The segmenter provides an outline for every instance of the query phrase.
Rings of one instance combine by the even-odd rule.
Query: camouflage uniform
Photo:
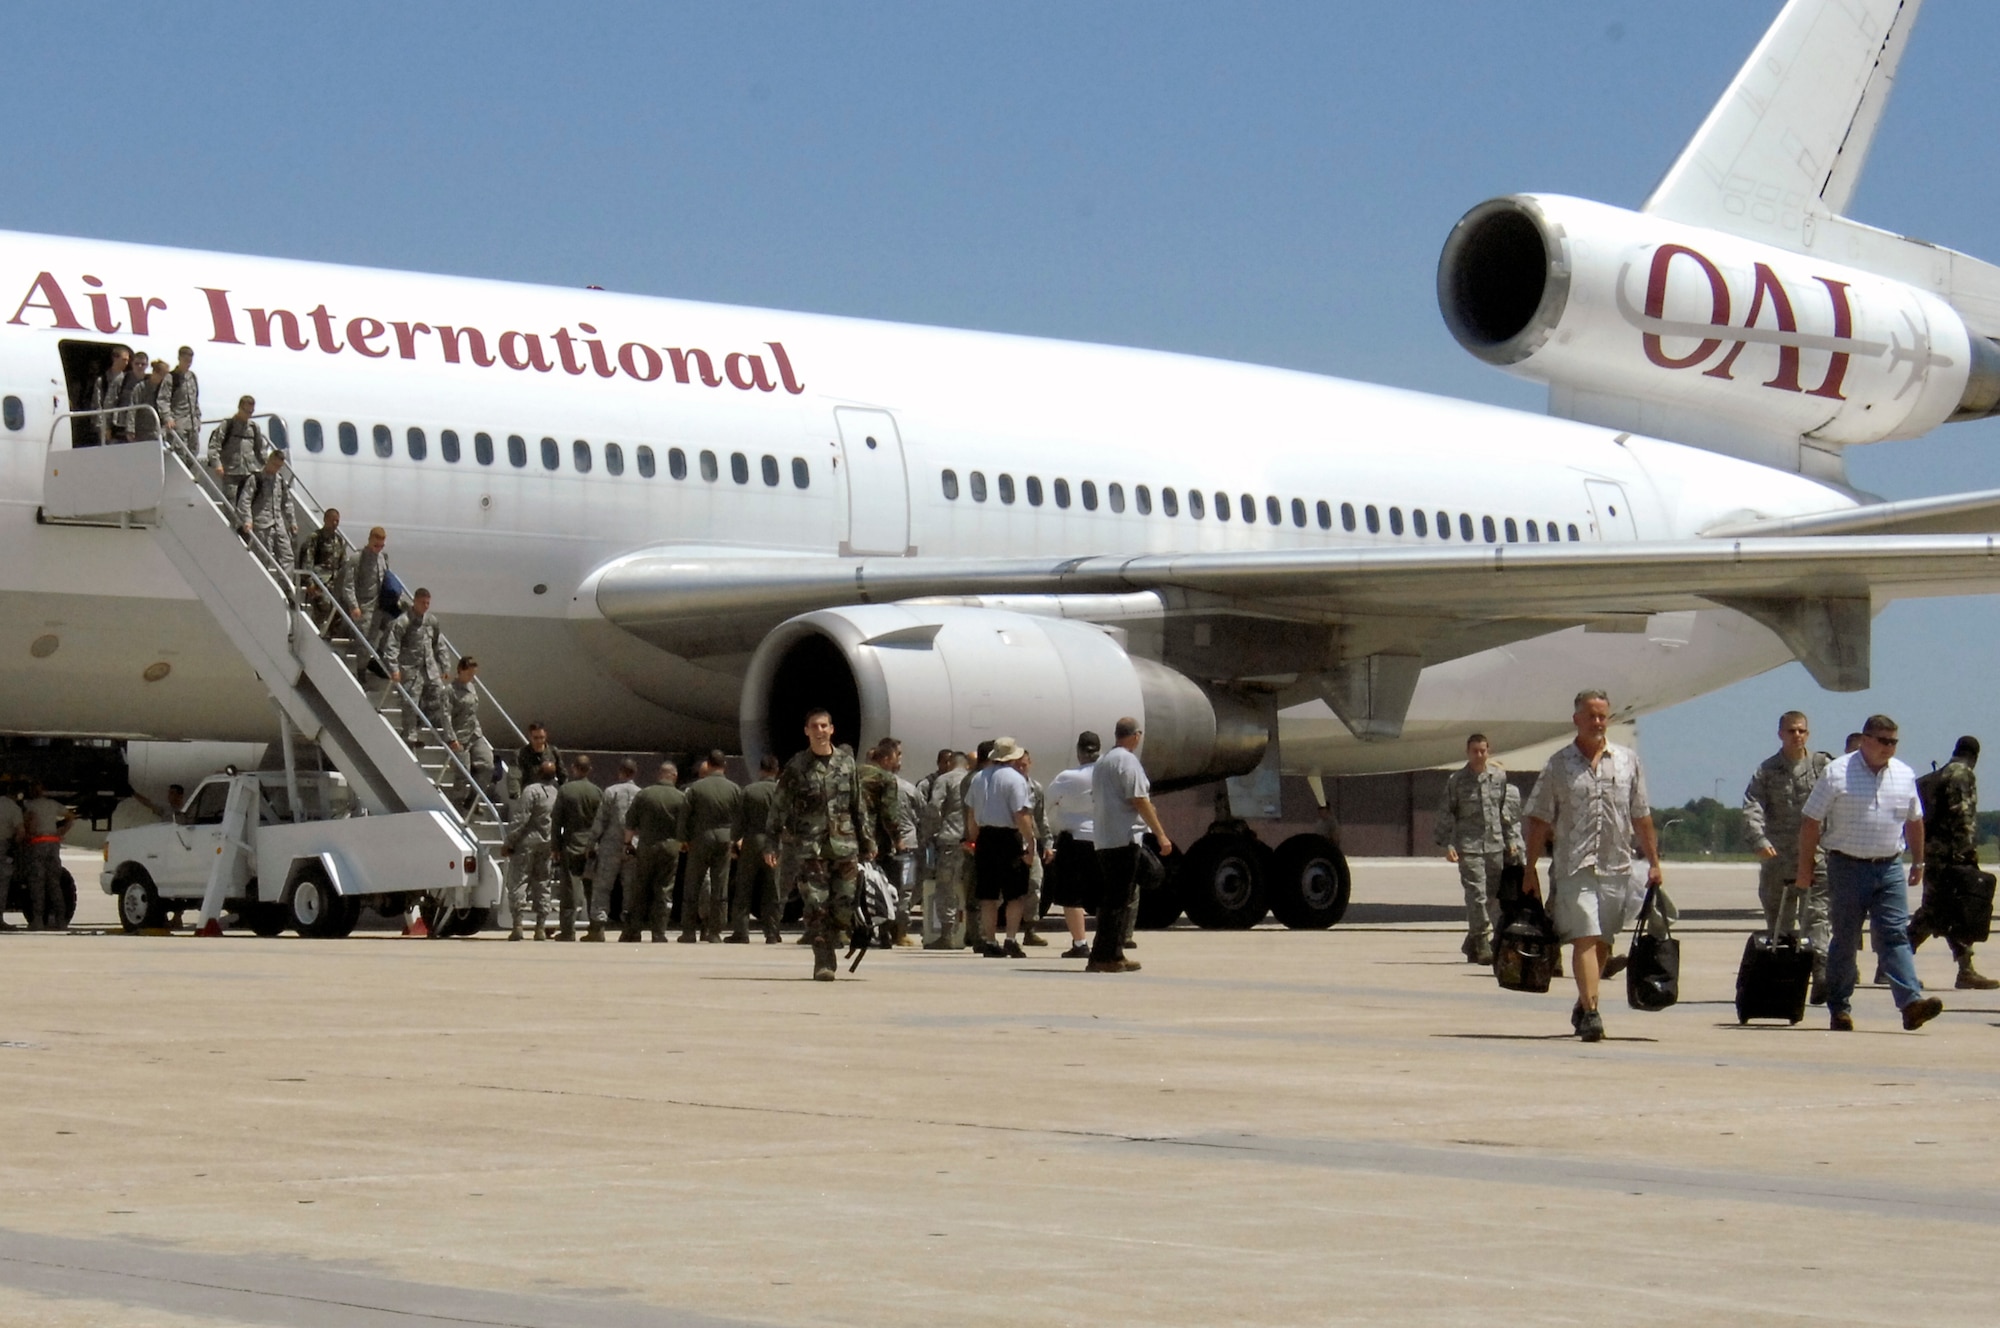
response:
[[[313,618],[324,635],[335,619],[333,610],[336,603],[360,626],[365,628],[367,619],[360,611],[355,599],[354,572],[354,555],[345,539],[337,530],[330,533],[322,528],[310,536],[300,545],[297,559],[299,567],[311,570],[330,588],[331,598],[317,586],[308,583],[306,592]]]
[[[635,833],[637,852],[631,882],[627,890],[621,940],[638,941],[642,929],[650,930],[653,941],[665,941],[665,927],[671,910],[676,867],[686,833],[687,799],[677,787],[657,782],[640,791],[632,800],[623,824]]]
[[[262,472],[245,480],[236,493],[235,517],[238,528],[248,526],[254,536],[282,568],[289,569],[294,565],[294,536],[290,478],[286,473],[272,474]]]
[[[479,696],[476,684],[458,682],[455,676],[445,693],[450,715],[448,731],[459,745],[459,757],[480,789],[490,786],[494,762],[494,750],[483,733],[479,712]],[[469,808],[473,804],[472,789],[466,786],[464,776],[453,771],[452,795],[463,800],[461,805]]]
[[[747,938],[749,915],[754,907],[768,943],[779,940],[783,901],[777,889],[777,871],[763,860],[766,851],[776,847],[771,832],[771,812],[777,789],[775,780],[761,779],[742,788],[733,836],[739,847],[731,893],[732,934]]]
[[[1961,759],[1955,759],[1918,782],[1924,795],[1926,872],[1923,879],[1922,903],[1910,920],[1910,942],[1913,950],[1932,935],[1945,935],[1952,954],[1963,972],[1973,968],[1973,947],[1948,936],[1941,920],[1954,914],[1945,896],[1951,887],[1950,874],[1937,871],[1941,867],[1977,867],[1977,791],[1975,771]]]
[[[623,836],[627,816],[640,790],[636,782],[626,779],[605,788],[591,832],[596,862],[590,905],[592,935],[601,935],[603,926],[610,920],[610,906],[614,889],[622,885],[627,896],[631,891],[635,858],[625,847]]]
[[[536,921],[537,939],[541,939],[548,908],[549,871],[556,789],[551,783],[537,782],[525,788],[502,846],[508,851],[506,881],[513,930],[519,934],[531,905]]]
[[[1450,774],[1440,802],[1434,836],[1435,843],[1456,850],[1466,914],[1466,938],[1461,950],[1475,962],[1491,954],[1493,933],[1499,922],[1498,887],[1506,860],[1521,861],[1524,855],[1520,795],[1497,764],[1490,761],[1483,772],[1474,773],[1468,765]]]
[[[956,769],[938,777],[933,788],[931,805],[935,821],[935,873],[924,900],[925,944],[931,948],[962,949],[967,943],[968,924],[976,925],[971,917],[969,869],[963,843],[966,837],[965,785],[971,773],[965,769]]]
[[[816,964],[830,966],[833,948],[846,942],[851,925],[860,856],[875,852],[876,842],[853,757],[840,748],[821,758],[807,749],[795,755],[782,771],[773,803],[772,824],[779,837],[779,867],[781,891],[797,886],[803,903],[806,937],[814,945]]]
[[[913,846],[913,837],[903,834],[902,824],[907,814],[902,791],[902,783],[895,774],[869,761],[858,768],[863,810],[878,849],[877,864],[899,892],[897,930],[898,937],[906,930],[908,913],[900,850]]]
[[[429,612],[419,615],[413,607],[396,618],[387,631],[381,651],[391,669],[402,672],[402,686],[441,731],[450,731],[450,716],[445,697],[446,681],[456,673],[444,645],[439,615]],[[405,706],[403,713],[403,735],[408,740],[418,734],[418,715]]]
[[[686,791],[688,803],[687,847],[688,855],[682,910],[682,941],[721,941],[721,928],[729,911],[729,878],[730,856],[742,789],[718,770],[694,782]]]
[[[205,460],[210,471],[220,469],[223,473],[223,487],[228,503],[235,504],[241,486],[262,471],[270,447],[255,420],[242,421],[232,417],[216,427],[208,437]]]
[[[358,608],[356,621],[363,631],[368,642],[378,651],[382,651],[384,634],[397,615],[381,606],[381,598],[390,570],[386,549],[378,552],[364,547],[356,554],[352,584],[354,601]]]
[[[1788,761],[1780,750],[1760,763],[1746,787],[1742,806],[1745,828],[1753,849],[1773,848],[1777,855],[1760,862],[1759,891],[1766,929],[1774,926],[1781,905],[1795,877],[1802,808],[1832,757],[1825,752],[1809,752],[1797,762]],[[1819,944],[1814,976],[1823,982],[1831,929],[1825,856],[1822,850],[1815,855],[1812,885],[1804,900],[1800,930]]]
[[[571,778],[558,789],[553,829],[556,842],[558,883],[558,915],[562,938],[574,939],[574,923],[579,912],[587,912],[589,903],[587,882],[590,878],[590,859],[595,843],[593,831],[604,797],[603,790],[589,778]]]
[[[192,447],[197,439],[200,414],[198,378],[192,369],[183,371],[177,369],[169,371],[168,380],[170,392],[162,397],[171,403],[168,412],[172,427],[180,436],[187,446]]]
[[[1053,850],[1054,840],[1050,830],[1046,812],[1046,789],[1040,780],[1030,777],[1030,810],[1035,829],[1034,851],[1029,866],[1029,892],[1024,901],[1023,916],[1023,944],[1043,944],[1034,936],[1042,913],[1042,894],[1045,877],[1045,855]]]

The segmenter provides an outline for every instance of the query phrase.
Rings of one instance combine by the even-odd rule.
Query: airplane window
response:
[[[379,458],[390,458],[393,454],[393,435],[389,427],[383,424],[376,424],[372,430],[373,450]]]
[[[699,455],[699,466],[702,479],[709,482],[715,482],[719,477],[719,464],[715,452],[708,450],[703,450]]]
[[[1164,487],[1161,493],[1161,504],[1163,513],[1170,518],[1179,516],[1179,506],[1178,495],[1173,487]]]
[[[1095,511],[1098,505],[1097,489],[1093,481],[1086,480],[1079,483],[1082,506],[1088,511]]]
[[[1039,477],[1031,476],[1025,479],[1025,490],[1029,503],[1034,506],[1041,506],[1044,501],[1044,490],[1042,482]]]
[[[738,484],[747,484],[749,480],[749,467],[748,460],[745,454],[738,452],[732,454],[730,463],[732,479]]]
[[[654,451],[649,445],[639,445],[636,449],[636,460],[638,473],[645,478],[653,478],[656,474],[656,463]]]
[[[1533,520],[1525,522],[1525,533],[1528,542],[1540,542],[1540,535],[1538,526]]]
[[[343,455],[352,456],[358,454],[358,431],[353,423],[342,421],[337,430],[340,450]]]
[[[781,472],[777,457],[765,453],[760,462],[760,471],[762,480],[766,487],[778,487],[781,481]]]
[[[1505,518],[1504,526],[1507,542],[1512,543],[1518,542],[1519,538],[1517,524],[1514,518]]]
[[[1389,510],[1389,522],[1391,533],[1395,535],[1401,535],[1404,531],[1403,515],[1400,508],[1392,506]]]
[[[1322,530],[1331,529],[1332,523],[1332,514],[1330,504],[1325,500],[1319,500],[1316,505],[1316,516],[1318,525]]]
[[[406,431],[406,447],[409,458],[418,462],[427,458],[427,438],[424,430],[412,427]]]
[[[1228,521],[1231,516],[1231,507],[1229,495],[1217,491],[1214,495],[1214,510],[1217,521]]]
[[[1380,533],[1381,525],[1379,511],[1375,505],[1369,504],[1364,508],[1365,522],[1368,532],[1372,534]]]
[[[1498,537],[1494,519],[1490,516],[1481,517],[1481,528],[1486,543],[1498,543]]]
[[[1551,521],[1546,523],[1546,536],[1548,542],[1558,542],[1561,537],[1557,524]]]
[[[1003,473],[998,476],[998,492],[1001,502],[1005,504],[1012,504],[1015,500],[1016,494],[1014,480],[1010,474]]]
[[[1411,514],[1411,518],[1413,533],[1420,538],[1428,535],[1427,516],[1422,509],[1414,509]]]
[[[681,480],[687,477],[688,471],[686,455],[681,448],[672,448],[668,454],[669,475],[676,480]]]
[[[1251,495],[1245,494],[1240,496],[1240,508],[1243,520],[1247,524],[1254,524],[1256,517],[1256,504]]]
[[[1198,490],[1191,489],[1187,495],[1189,515],[1193,519],[1198,520],[1203,519],[1205,514],[1203,494]]]
[[[592,450],[589,443],[584,440],[575,440],[573,444],[572,455],[574,469],[579,473],[589,473],[592,469],[593,463]]]
[[[1451,536],[1451,523],[1449,515],[1441,510],[1436,513],[1435,521],[1438,537],[1442,540],[1448,540]]]
[[[1268,523],[1275,526],[1283,524],[1283,510],[1281,500],[1275,496],[1267,496],[1266,501],[1266,515]]]
[[[476,461],[481,465],[492,465],[494,461],[494,447],[491,435],[484,432],[475,433],[474,444],[474,452]]]
[[[810,475],[808,463],[804,458],[794,458],[792,462],[792,475],[794,486],[802,490],[809,487]]]
[[[4,398],[4,402],[0,402],[0,416],[4,417],[5,427],[10,431],[20,432],[25,426],[25,412],[22,400],[18,396],[9,395]]]
[[[942,471],[941,476],[942,494],[948,500],[956,500],[959,495],[959,485],[958,478],[954,470],[947,468]]]
[[[1463,541],[1470,542],[1474,540],[1474,530],[1472,518],[1469,514],[1461,513],[1458,519],[1458,525],[1460,537]]]
[[[1140,514],[1150,514],[1152,510],[1152,496],[1149,487],[1145,485],[1137,485],[1134,494],[1136,508]]]
[[[1292,518],[1294,526],[1302,528],[1306,526],[1307,522],[1306,508],[1303,499],[1293,498],[1290,505]]]
[[[527,463],[527,451],[525,439],[520,435],[509,435],[507,442],[508,452],[508,458],[511,465],[517,468],[525,467]]]
[[[1125,508],[1125,494],[1122,484],[1114,482],[1107,486],[1108,505],[1114,513],[1122,513]]]
[[[440,450],[442,459],[449,463],[458,463],[461,458],[460,436],[456,431],[447,429],[440,432]]]
[[[289,442],[287,430],[284,421],[280,418],[273,417],[269,422],[269,432],[272,445],[281,450],[289,450]]]
[[[607,442],[604,446],[604,462],[608,473],[613,476],[621,476],[624,471],[624,461],[622,447],[614,442]]]
[[[1056,504],[1059,508],[1066,509],[1071,505],[1071,492],[1068,480],[1061,478],[1056,478],[1052,483],[1053,492]]]
[[[1573,542],[1578,541],[1580,537],[1577,526],[1573,523],[1567,525],[1566,531],[1568,540]]]
[[[1355,510],[1352,504],[1343,502],[1340,507],[1343,530],[1351,532],[1356,531],[1356,517]]]
[[[317,453],[323,451],[324,445],[324,432],[320,422],[315,419],[309,419],[305,421],[303,433],[305,446],[308,452]]]
[[[973,500],[977,502],[986,502],[988,495],[986,478],[983,472],[975,470],[969,473],[970,492]]]
[[[545,470],[553,471],[559,469],[560,463],[560,446],[554,438],[545,436],[540,443],[541,462]]]

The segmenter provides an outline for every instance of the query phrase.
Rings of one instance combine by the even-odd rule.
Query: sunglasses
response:
[[[1897,746],[1899,742],[1899,737],[1884,737],[1873,734],[1863,734],[1864,739],[1892,748]]]

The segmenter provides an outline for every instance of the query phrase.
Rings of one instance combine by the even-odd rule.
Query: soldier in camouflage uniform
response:
[[[779,944],[783,901],[778,891],[776,869],[766,858],[771,844],[771,814],[781,765],[775,756],[767,753],[760,761],[759,779],[743,788],[734,829],[736,860],[731,893],[732,931],[727,941],[748,944],[748,920],[753,907],[758,915],[767,944]]]
[[[726,774],[726,756],[715,750],[701,763],[700,777],[685,791],[688,803],[687,849],[688,861],[683,883],[681,942],[722,942],[721,927],[729,910],[729,863],[742,791]]]
[[[629,758],[621,761],[618,770],[619,780],[605,789],[590,833],[595,857],[595,874],[591,892],[589,928],[582,940],[602,943],[605,939],[604,929],[611,916],[610,905],[614,890],[622,885],[626,897],[631,895],[636,860],[625,834],[626,818],[640,790],[636,783],[637,763]]]
[[[300,544],[297,561],[299,567],[315,572],[328,589],[307,582],[304,591],[313,617],[322,634],[328,634],[336,619],[334,608],[336,604],[361,627],[367,622],[355,601],[354,556],[345,538],[339,534],[340,514],[337,508],[327,508],[324,513],[322,527]]]
[[[1923,882],[1923,902],[1910,921],[1909,940],[1913,951],[1932,935],[1945,935],[1958,969],[1957,990],[1990,990],[2000,986],[2000,982],[1979,973],[1974,966],[1972,945],[1953,938],[1945,928],[1956,910],[1945,906],[1957,873],[1940,870],[1949,867],[1977,869],[1977,790],[1974,769],[1981,748],[1977,739],[1969,735],[1959,738],[1950,762],[1918,782],[1925,812],[1925,855],[1927,867]]]
[[[458,659],[454,678],[446,693],[450,717],[451,748],[467,769],[478,789],[487,789],[492,781],[495,756],[494,749],[483,733],[479,712],[480,700],[475,680],[479,667],[478,661],[469,655]],[[464,809],[473,806],[475,789],[466,785],[464,775],[454,772],[452,794]]]
[[[865,815],[879,850],[878,864],[898,891],[898,914],[894,926],[895,943],[901,944],[908,935],[908,885],[905,879],[905,864],[914,860],[914,822],[903,795],[903,784],[896,773],[901,764],[901,741],[885,736],[870,753],[858,773]]]
[[[507,859],[506,886],[512,923],[508,941],[523,940],[525,919],[531,907],[536,919],[534,937],[537,942],[548,939],[546,924],[549,890],[549,872],[556,790],[554,784],[556,772],[553,763],[544,763],[523,792],[502,847],[502,856]]]
[[[1037,933],[1043,909],[1043,889],[1047,865],[1054,857],[1054,840],[1049,825],[1046,809],[1046,789],[1042,782],[1032,776],[1032,752],[1025,752],[1017,767],[1028,782],[1030,794],[1030,811],[1036,834],[1035,849],[1029,865],[1029,891],[1024,901],[1021,942],[1023,946],[1047,946],[1047,941]]]
[[[589,883],[592,877],[591,856],[595,847],[594,830],[604,797],[603,790],[590,778],[591,764],[588,755],[578,755],[571,760],[571,777],[559,787],[554,820],[559,931],[557,940],[576,941],[576,917],[589,913]]]
[[[254,537],[289,576],[294,563],[294,520],[291,496],[291,481],[286,472],[286,456],[282,450],[273,447],[267,455],[262,470],[247,479],[236,492],[235,515],[240,533]]]
[[[1782,748],[1759,765],[1746,787],[1742,807],[1746,832],[1760,861],[1759,895],[1767,929],[1775,925],[1779,908],[1795,877],[1802,808],[1832,758],[1828,753],[1808,751],[1809,727],[1806,715],[1793,710],[1780,717],[1778,732]],[[1799,929],[1819,945],[1813,977],[1812,1004],[1824,1004],[1825,969],[1831,934],[1828,886],[1824,851],[1816,852],[1812,886],[1805,896]]]
[[[836,975],[835,946],[845,942],[852,923],[859,859],[873,856],[877,846],[864,806],[858,773],[851,756],[834,748],[831,714],[820,709],[807,715],[804,730],[809,745],[784,767],[773,802],[772,825],[780,840],[776,853],[767,853],[767,861],[779,867],[781,891],[796,886],[804,903],[806,936],[814,950],[814,980],[833,981]]]
[[[1449,776],[1440,803],[1434,837],[1437,844],[1445,846],[1447,860],[1457,863],[1466,910],[1467,935],[1460,949],[1470,964],[1489,965],[1493,962],[1493,935],[1499,919],[1498,889],[1504,864],[1523,860],[1521,797],[1497,764],[1490,763],[1490,745],[1485,735],[1474,733],[1466,742],[1467,764]]]
[[[207,441],[206,462],[222,485],[226,499],[232,505],[236,502],[239,490],[262,469],[269,447],[261,429],[252,417],[255,410],[255,398],[246,395],[240,399],[236,414],[218,425]]]
[[[194,353],[192,347],[182,345],[179,349],[177,367],[169,373],[170,391],[168,395],[170,426],[191,449],[198,438],[198,427],[200,419],[199,381],[192,368]]]
[[[635,849],[635,863],[626,894],[620,942],[639,942],[642,930],[649,930],[654,943],[666,942],[665,928],[671,910],[676,869],[686,834],[687,820],[687,799],[677,786],[678,770],[672,762],[661,764],[656,782],[640,791],[631,801],[624,822],[626,843]]]
[[[968,826],[963,794],[971,773],[969,766],[959,765],[938,777],[933,787],[931,807],[935,831],[935,865],[930,894],[924,899],[926,948],[953,950],[966,948],[968,928],[977,933],[972,918],[969,856],[964,849]]]
[[[449,731],[450,718],[445,706],[446,679],[454,667],[445,646],[440,619],[430,611],[431,597],[429,590],[420,587],[412,594],[410,607],[390,624],[380,651],[392,670],[391,680],[401,685],[422,711],[441,731]],[[402,729],[406,741],[420,742],[419,715],[404,704]]]

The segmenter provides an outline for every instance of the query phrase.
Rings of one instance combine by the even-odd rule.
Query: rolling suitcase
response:
[[[1768,933],[1753,933],[1747,941],[1737,977],[1735,1006],[1740,1025],[1752,1019],[1784,1019],[1795,1025],[1803,1018],[1818,945],[1795,930],[1803,892],[1788,889]],[[1790,930],[1786,924],[1788,914],[1793,921]]]

